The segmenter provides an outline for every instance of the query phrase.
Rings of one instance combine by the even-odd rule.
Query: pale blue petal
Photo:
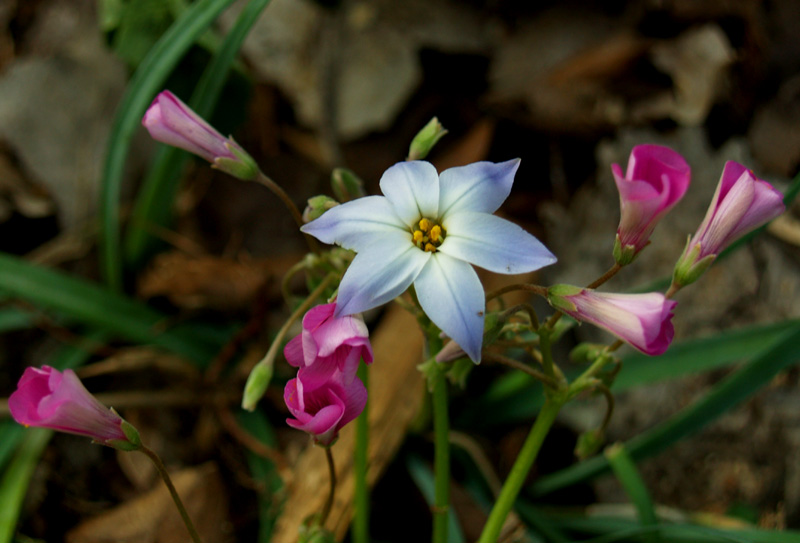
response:
[[[556,258],[540,241],[517,225],[502,218],[484,213],[464,212],[448,216],[443,224],[446,231],[446,238],[440,247],[439,251],[455,258],[466,261],[493,272],[504,274],[515,274],[533,271],[556,262]]]
[[[337,244],[345,248],[358,251],[375,241],[376,237],[388,233],[409,232],[406,227],[395,214],[391,205],[385,197],[377,196],[369,196],[354,200],[330,209],[317,219],[308,223],[301,228],[302,232],[312,235],[321,241],[330,244]]]
[[[484,291],[475,271],[468,263],[458,260],[440,252],[436,252],[419,274],[414,283],[418,299],[422,308],[430,319],[446,334],[459,344],[462,348],[475,363],[480,363],[483,334],[485,299]]]
[[[520,160],[514,159],[502,163],[480,162],[461,167],[450,168],[442,172],[440,176],[439,217],[445,217],[455,212],[470,211],[489,213],[494,213],[506,199],[509,195]]]
[[[335,316],[348,315],[368,310],[391,300],[405,291],[415,279],[432,255],[422,251],[412,244],[410,232],[382,235],[380,240],[370,245],[356,255],[345,274],[339,288]]]
[[[393,207],[398,217],[409,227],[413,228],[418,221],[423,217],[434,219],[438,216],[439,194],[439,179],[437,171],[432,164],[422,161],[399,162],[385,171],[380,181],[380,188]]]

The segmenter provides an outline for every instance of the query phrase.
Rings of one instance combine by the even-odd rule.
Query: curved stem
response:
[[[522,303],[503,311],[500,315],[500,320],[504,322],[509,317],[520,311],[523,311],[527,313],[531,322],[531,326],[535,331],[540,326],[538,317],[532,305],[526,303]]]
[[[368,419],[369,401],[356,421],[356,438],[354,457],[354,482],[355,486],[354,499],[354,518],[352,528],[352,543],[369,543],[369,490],[367,478],[369,433],[369,424]],[[369,390],[369,368],[362,362],[358,369],[358,376],[362,381],[366,389]]]
[[[335,495],[335,489],[337,481],[333,456],[331,451],[331,447],[324,447],[330,478],[329,493],[320,517],[319,525],[323,527],[331,511]]]
[[[446,543],[448,538],[449,489],[450,481],[448,398],[446,376],[443,371],[439,371],[434,379],[433,394],[433,411],[435,454],[434,462],[435,482],[435,491],[433,513],[433,543]]]
[[[539,285],[520,283],[506,286],[492,291],[486,295],[486,302],[492,301],[491,300],[509,292],[520,290],[532,292],[544,297],[547,295],[547,288]]]
[[[619,272],[623,268],[619,264],[615,263],[612,267],[596,280],[589,284],[586,288],[594,289],[603,284],[609,280]]]
[[[201,540],[183,504],[161,459],[153,450],[143,445],[139,450],[151,459],[155,466],[159,474],[167,487],[176,506],[181,516],[183,521],[187,528],[194,543],[201,543]]]
[[[269,177],[259,170],[259,174],[255,180],[266,187],[278,197],[289,210],[298,227],[302,227],[305,223],[300,212],[294,203],[285,191]],[[303,234],[311,251],[318,254],[320,253],[320,249],[316,239],[307,234]]]
[[[492,509],[479,539],[477,543],[496,543],[506,519],[538,454],[545,437],[549,431],[563,403],[563,399],[547,398],[514,464]]]
[[[681,289],[679,288],[682,288],[674,283],[672,283],[668,290],[665,294],[666,299],[670,299]]]
[[[494,353],[488,352],[483,352],[482,355],[483,360],[498,363],[523,372],[533,377],[549,387],[555,389],[559,389],[559,383],[553,378],[523,363],[509,357]]]

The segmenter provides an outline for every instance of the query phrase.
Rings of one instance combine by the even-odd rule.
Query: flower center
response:
[[[418,223],[417,228],[412,231],[413,243],[420,249],[427,252],[435,252],[445,239],[446,233],[445,229],[436,221],[422,217]]]

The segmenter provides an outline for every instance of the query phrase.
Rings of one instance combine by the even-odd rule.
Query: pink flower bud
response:
[[[19,423],[27,426],[40,427],[89,437],[98,443],[125,450],[136,450],[142,445],[137,431],[114,411],[105,407],[93,396],[89,393],[72,370],[67,369],[63,373],[49,366],[44,366],[40,369],[28,367],[19,381],[17,389],[9,398],[9,409],[13,418]]]
[[[667,299],[662,293],[628,294],[603,293],[588,289],[567,285],[556,285],[548,289],[548,301],[555,308],[580,321],[589,322],[608,331],[647,355],[659,355],[666,351],[674,336],[674,330],[671,320],[677,302]]]
[[[656,145],[637,145],[631,152],[625,177],[617,164],[612,165],[612,170],[620,196],[621,219],[618,228],[614,251],[615,260],[621,265],[629,264],[633,259],[649,242],[649,238],[657,223],[685,194],[690,182],[690,168],[682,156],[667,147]]]
[[[725,166],[714,196],[704,219],[697,231],[687,244],[683,254],[676,265],[673,277],[673,283],[678,286],[684,286],[698,279],[720,252],[739,238],[776,217],[784,212],[783,195],[772,187],[769,183],[756,177],[754,173],[739,163],[728,161]]]
[[[373,361],[373,354],[366,326],[361,316],[351,315],[335,318],[334,314],[336,303],[332,303],[316,306],[307,312],[303,319],[303,332],[288,342],[284,350],[285,357],[292,366],[300,368],[298,378],[302,380],[306,389],[311,390],[321,386],[329,380],[335,371],[341,372],[344,384],[349,384],[355,376],[361,358],[368,364]]]
[[[312,390],[308,389],[300,378],[290,380],[285,387],[284,400],[293,417],[286,420],[289,426],[306,432],[313,436],[316,442],[326,446],[332,444],[341,428],[354,419],[363,411],[367,401],[367,390],[356,376],[346,385],[342,373],[337,371],[328,379]]]
[[[235,177],[246,180],[253,180],[259,171],[255,161],[231,138],[226,138],[169,91],[162,91],[156,97],[142,119],[142,123],[155,140],[190,152],[208,161],[215,167]]]

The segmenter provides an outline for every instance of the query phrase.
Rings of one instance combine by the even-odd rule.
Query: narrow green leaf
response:
[[[637,511],[641,525],[645,527],[656,526],[658,522],[650,494],[633,461],[622,443],[617,443],[605,449],[605,456],[609,463],[611,468]],[[651,541],[660,541],[655,533]]]
[[[102,271],[107,282],[115,290],[122,290],[122,273],[120,239],[120,196],[125,165],[132,137],[147,107],[174,67],[196,39],[233,0],[198,0],[170,27],[153,47],[137,69],[118,107],[110,135],[102,179],[102,188],[100,211],[102,221],[100,250]]]
[[[9,307],[0,310],[0,333],[30,328],[34,326],[35,319],[33,313],[14,307]]]
[[[152,225],[164,227],[171,223],[173,206],[179,185],[180,174],[191,155],[184,151],[164,145],[160,147],[155,160],[139,191],[133,210],[125,241],[125,260],[137,267],[148,255],[157,240],[150,234]],[[232,64],[252,26],[271,0],[251,0],[245,7],[202,75],[188,104],[200,116],[206,118],[210,117],[218,100]]]
[[[22,442],[0,481],[0,533],[0,543],[9,543],[13,540],[22,504],[29,486],[29,482],[43,452],[53,433],[52,431],[39,428],[32,428],[27,431]]]
[[[626,446],[631,456],[636,460],[651,456],[665,449],[679,440],[696,432],[728,410],[738,405],[765,385],[776,375],[784,369],[800,360],[800,330],[795,330],[769,349],[730,375],[714,387],[702,398],[692,405],[682,410],[664,422],[628,441]],[[595,457],[550,475],[543,477],[533,485],[531,489],[534,495],[540,496],[561,488],[589,479],[606,472],[610,466],[604,457]]]
[[[222,342],[219,333],[215,335],[208,333],[200,334],[187,325],[166,328],[167,317],[141,303],[81,279],[53,270],[34,265],[16,257],[0,253],[0,291],[26,300],[39,306],[59,312],[65,316],[98,329],[116,334],[136,343],[152,344],[201,363],[207,362],[217,351]]]

